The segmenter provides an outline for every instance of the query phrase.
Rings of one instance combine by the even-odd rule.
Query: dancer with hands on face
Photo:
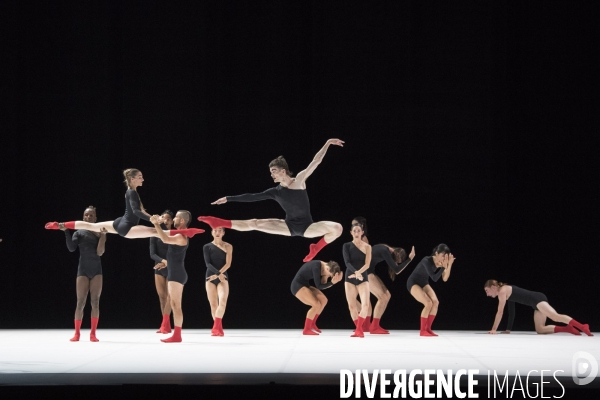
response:
[[[199,220],[208,224],[212,227],[222,227],[242,231],[250,231],[254,230],[272,234],[288,236],[302,236],[308,238],[322,237],[318,243],[310,245],[309,254],[304,258],[304,262],[312,260],[319,251],[326,245],[334,241],[342,232],[342,227],[339,223],[328,221],[314,222],[310,212],[310,205],[306,189],[306,181],[322,161],[329,146],[333,145],[343,147],[344,141],[337,139],[329,139],[325,145],[315,156],[313,160],[306,169],[300,172],[294,178],[285,159],[281,156],[269,163],[269,168],[273,181],[280,184],[261,193],[222,197],[211,204],[218,205],[230,202],[252,202],[271,199],[277,201],[286,213],[285,220],[275,219],[227,220],[209,216],[200,216]]]
[[[424,257],[409,277],[407,283],[407,289],[416,300],[423,304],[420,321],[420,336],[439,336],[430,329],[437,314],[439,305],[439,301],[435,293],[429,284],[430,277],[434,282],[438,281],[440,275],[445,283],[450,277],[451,268],[455,259],[447,245],[440,244],[433,249],[431,256]]]
[[[207,267],[205,284],[207,295],[211,308],[211,312],[214,322],[211,332],[211,336],[224,336],[222,321],[225,312],[229,291],[228,275],[226,271],[231,267],[233,246],[222,239],[225,234],[225,229],[221,227],[212,229],[213,242],[205,244],[203,248],[204,259]]]
[[[326,289],[339,282],[342,278],[341,270],[337,262],[333,261],[327,262],[316,260],[311,260],[303,265],[296,274],[291,284],[291,290],[292,294],[305,304],[311,306],[306,316],[303,335],[318,335],[321,331],[316,324],[318,318],[322,313],[324,308],[328,301],[322,290]],[[315,285],[310,284],[311,279]]]
[[[367,316],[370,305],[370,291],[367,272],[371,259],[372,247],[361,239],[364,232],[362,225],[357,223],[352,226],[351,232],[353,240],[343,245],[343,255],[346,266],[345,277],[345,288],[346,296],[352,320],[355,322],[356,329],[351,337],[364,337],[363,324]],[[360,299],[360,309],[357,308],[357,295]]]

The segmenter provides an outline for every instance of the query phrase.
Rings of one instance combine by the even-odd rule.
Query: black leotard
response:
[[[150,255],[151,259],[155,261],[155,266],[168,258],[167,257],[168,245],[163,242],[159,238],[155,237],[150,237]],[[161,269],[155,269],[154,271],[156,275],[160,275],[164,277],[168,277],[168,271],[166,267]]]
[[[246,194],[235,196],[226,196],[228,202],[252,202],[270,199],[276,200],[286,213],[285,222],[292,236],[303,236],[305,231],[313,222],[310,212],[310,204],[306,190],[297,190],[291,189],[278,185],[261,193],[251,194]]]
[[[333,285],[330,280],[325,284],[321,283],[321,261],[317,260],[312,260],[302,265],[296,274],[291,284],[290,288],[293,295],[295,296],[302,287],[308,287],[313,286],[320,290],[327,289]],[[311,286],[311,279],[315,283]]]
[[[206,276],[206,281],[208,281],[208,278],[213,275],[220,275],[220,269],[225,265],[226,261],[226,252],[221,249],[213,243],[206,243],[203,248],[204,259],[207,267]],[[218,278],[211,281],[209,281],[216,286],[222,281]],[[226,270],[224,273],[228,281],[228,275]]]
[[[185,246],[173,245],[168,245],[167,256],[168,281],[180,282],[183,286],[187,282],[188,276],[184,265],[184,261],[187,249],[189,245],[189,241],[186,237],[187,242]]]
[[[365,264],[366,254],[361,251],[353,242],[348,242],[343,244],[343,256],[346,267],[345,274],[345,281],[354,285],[360,285],[361,283],[368,282],[368,276],[367,271],[362,273],[363,280],[362,281],[356,278],[349,278],[349,275],[353,274],[358,270],[362,268]]]
[[[410,292],[413,285],[417,285],[422,288],[429,284],[429,278],[431,278],[434,282],[438,281],[443,272],[443,268],[436,267],[431,256],[425,256],[419,263],[415,268],[409,277],[407,281],[407,288],[409,292]]]
[[[372,253],[370,265],[366,272],[367,276],[369,274],[375,273],[375,266],[384,260],[392,269],[397,275],[400,272],[410,263],[411,259],[408,258],[400,264],[396,264],[387,245],[380,244],[372,246]]]
[[[69,229],[65,230],[67,248],[73,253],[79,246],[80,254],[77,276],[85,276],[91,279],[97,275],[102,275],[101,257],[97,255],[97,249],[99,241],[99,237],[92,232],[87,230],[77,230],[72,235]]]
[[[506,285],[512,287],[512,292],[510,296],[507,300],[509,307],[509,314],[507,322],[507,330],[512,330],[515,314],[515,303],[518,303],[531,306],[534,310],[538,310],[536,305],[543,301],[548,301],[547,297],[543,293],[526,290],[518,287],[514,285]]]
[[[134,226],[138,225],[140,218],[149,221],[149,217],[141,211],[139,195],[136,190],[128,189],[125,197],[125,207],[126,205],[124,216],[116,219],[113,223],[113,227],[120,236],[126,236],[130,229]]]

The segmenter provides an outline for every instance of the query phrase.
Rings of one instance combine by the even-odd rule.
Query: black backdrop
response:
[[[284,154],[294,172],[304,168],[329,137],[346,141],[344,148],[332,147],[307,183],[314,219],[342,222],[345,234],[317,256],[342,262],[341,245],[350,240],[349,225],[354,215],[368,218],[370,242],[416,247],[418,260],[440,242],[448,244],[457,258],[449,282],[432,284],[441,302],[436,329],[490,329],[497,302],[484,296],[483,282],[494,278],[546,293],[555,309],[598,327],[596,280],[598,246],[595,133],[598,104],[593,27],[591,10],[561,2],[507,4],[503,1],[446,2],[434,5],[416,1],[373,2],[357,5],[299,1],[182,3],[77,1],[71,2],[3,2],[4,63],[7,67],[3,123],[2,214],[0,253],[2,275],[1,328],[71,328],[75,303],[75,278],[78,255],[67,252],[63,233],[43,230],[44,222],[80,219],[87,205],[97,206],[99,220],[113,220],[124,212],[122,169],[139,167],[146,180],[139,193],[148,211],[187,209],[193,213],[195,227],[207,227],[194,219],[201,214],[237,219],[285,216],[275,202],[210,206],[220,196],[262,191],[273,185],[268,172],[269,160]],[[307,308],[290,294],[289,285],[313,240],[228,231],[225,237],[235,248],[230,277],[231,292],[224,321],[225,328],[301,328]],[[100,328],[156,328],[161,321],[147,239],[130,240],[110,234],[106,246]],[[192,239],[186,261],[189,279],[184,292],[184,329],[212,326],[204,288],[202,246],[212,239],[209,232]],[[405,290],[406,272],[393,283],[380,271],[393,296],[381,325],[390,329],[417,329],[420,306]],[[323,328],[352,328],[341,283],[325,292],[330,301],[320,321]],[[532,310],[520,307],[514,330],[533,330]]]

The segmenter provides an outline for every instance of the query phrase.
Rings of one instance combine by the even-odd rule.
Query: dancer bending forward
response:
[[[226,271],[231,267],[233,246],[222,240],[225,233],[224,228],[220,227],[212,229],[213,242],[204,245],[203,250],[204,258],[207,268],[205,285],[208,299],[210,304],[212,317],[214,322],[211,332],[211,336],[224,336],[222,321],[225,312],[229,291],[228,275]]]
[[[557,313],[555,309],[548,303],[547,298],[543,293],[526,290],[514,285],[510,285],[494,280],[487,280],[484,287],[487,296],[498,299],[498,308],[492,329],[487,333],[495,334],[502,318],[504,308],[507,301],[509,306],[509,314],[506,331],[500,333],[510,333],[513,323],[515,315],[515,303],[524,304],[530,306],[534,309],[534,319],[535,329],[538,334],[547,334],[565,332],[575,335],[580,335],[579,331],[583,331],[587,336],[593,336],[589,328],[589,324],[581,324],[569,316]],[[554,321],[566,324],[566,326],[550,325],[545,325],[547,317]]]
[[[306,189],[306,181],[323,159],[327,150],[330,145],[343,146],[344,142],[338,139],[329,139],[325,145],[315,156],[313,160],[306,169],[298,173],[294,179],[285,159],[280,156],[269,164],[270,173],[274,181],[280,184],[261,193],[222,197],[211,204],[223,204],[229,202],[252,202],[270,199],[277,201],[287,214],[285,220],[275,219],[225,220],[213,217],[203,216],[197,218],[213,227],[223,227],[241,231],[250,231],[255,230],[267,233],[288,236],[300,236],[308,238],[322,237],[318,243],[310,245],[309,254],[304,258],[304,262],[312,260],[319,251],[326,245],[334,241],[342,232],[342,227],[339,223],[327,221],[314,222],[310,213],[310,205]]]
[[[435,293],[429,284],[429,278],[436,282],[441,275],[445,283],[449,278],[452,265],[455,259],[447,245],[443,244],[439,244],[432,252],[432,256],[424,257],[414,270],[407,280],[407,289],[416,300],[423,304],[420,321],[420,336],[438,336],[431,329],[432,324],[437,314],[439,302]]]
[[[50,222],[45,225],[45,229],[60,229],[64,228],[73,229],[83,229],[95,232],[101,232],[105,229],[108,233],[117,234],[123,237],[132,239],[139,238],[158,237],[156,229],[151,227],[138,225],[140,219],[150,220],[150,216],[143,208],[137,189],[144,181],[142,174],[139,170],[133,168],[122,171],[125,178],[124,182],[128,188],[125,195],[125,212],[123,217],[120,217],[113,221],[94,223],[83,221],[71,221],[62,223],[54,222]],[[179,233],[192,238],[195,234],[204,232],[204,230],[195,228],[190,228],[180,231],[167,231],[167,234],[172,236]]]
[[[85,304],[89,292],[92,311],[91,312],[91,324],[90,341],[95,342],[99,341],[96,336],[96,331],[99,319],[99,304],[103,280],[101,260],[100,258],[105,251],[106,234],[106,230],[99,233],[91,232],[87,230],[78,230],[72,234],[64,226],[61,230],[65,231],[66,240],[66,244],[69,251],[74,252],[79,246],[80,256],[76,281],[76,285],[77,303],[75,313],[75,335],[69,340],[74,342],[80,340],[80,332]],[[84,210],[83,220],[89,222],[96,222],[96,207],[90,206]]]
[[[322,313],[324,308],[327,303],[327,299],[321,291],[330,287],[343,279],[340,267],[335,261],[325,262],[317,260],[312,260],[304,264],[296,274],[291,284],[291,290],[292,294],[305,304],[311,306],[306,316],[303,335],[318,335],[321,331],[316,324],[318,318]],[[314,285],[309,284],[312,279]]]

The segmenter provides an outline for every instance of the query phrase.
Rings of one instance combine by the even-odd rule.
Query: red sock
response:
[[[421,317],[420,320],[420,336],[433,336],[433,334],[429,333],[428,330],[428,318]]]
[[[554,333],[570,333],[574,335],[580,335],[580,332],[572,326],[570,325],[566,325],[568,326],[555,326],[554,329]]]
[[[66,228],[74,230],[75,228],[76,230],[75,225],[75,221],[68,221],[70,222],[65,222],[64,225]]]
[[[303,335],[317,335],[319,334],[311,330],[312,324],[313,324],[313,320],[306,318],[303,332]]]
[[[56,230],[60,229],[59,224],[59,223],[55,221],[56,222],[49,222],[45,224],[45,229],[52,230]],[[65,222],[64,225],[66,228],[71,229],[75,229],[75,221],[71,221],[69,222]]]
[[[589,336],[593,336],[593,335],[590,330],[588,324],[582,324],[577,321],[573,319],[570,320],[568,324],[570,326],[572,326],[583,332],[587,335]]]
[[[172,337],[165,339],[161,339],[162,342],[167,343],[182,342],[181,333],[181,327],[175,326],[174,328],[174,332],[172,336]]]
[[[90,341],[94,342],[98,342],[99,341],[96,337],[96,330],[98,323],[99,318],[96,318],[92,317],[91,320],[91,324]]]
[[[428,317],[427,328],[426,328],[429,334],[430,332],[431,336],[438,336],[438,335],[434,333],[431,329],[432,324],[436,316],[437,315],[430,314]]]
[[[362,328],[365,318],[359,316],[357,322],[355,331],[351,337],[359,337],[363,338],[364,337],[364,333],[362,329]]]
[[[355,329],[356,329],[358,321],[358,319],[354,320],[353,319],[354,326],[355,324]]]
[[[222,318],[215,317],[213,327],[211,331],[211,336],[224,336],[224,333],[222,329]]]
[[[309,249],[309,253],[303,260],[303,262],[307,262],[312,260],[320,250],[328,244],[324,239],[324,237],[322,237],[318,243],[314,244],[310,244]]]
[[[363,332],[369,332],[370,330],[371,323],[370,318],[372,317],[368,316],[364,319],[364,321],[362,327]]]
[[[221,227],[226,228],[231,228],[232,224],[231,220],[226,220],[210,216],[199,216],[198,220],[207,224],[211,226],[212,230],[213,229]]]
[[[74,337],[69,340],[73,342],[78,341],[79,341],[80,337],[80,330],[82,322],[82,320],[74,320],[75,328],[75,333]]]
[[[206,230],[195,228],[186,228],[188,229],[174,230],[170,230],[169,233],[170,236],[174,236],[177,234],[181,234],[190,238],[196,235],[197,234],[204,233],[205,231]]]
[[[373,319],[370,326],[370,333],[373,334],[389,334],[389,331],[380,327],[380,318],[373,318]]]
[[[312,321],[313,321],[311,329],[319,333],[323,332],[317,327],[316,322],[319,316],[319,314],[316,314]]]
[[[164,314],[160,328],[156,333],[159,333],[166,334],[171,332],[170,317],[170,315],[168,314]]]

